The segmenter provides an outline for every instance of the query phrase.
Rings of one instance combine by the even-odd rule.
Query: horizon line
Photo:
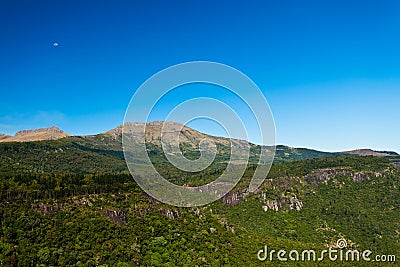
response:
[[[341,150],[326,150],[313,147],[301,146],[295,146],[281,143],[283,144],[274,144],[274,147],[283,146],[290,148],[299,149],[307,149],[316,151],[320,152],[333,153],[339,153],[356,151],[361,150],[370,150],[376,152],[394,152],[400,155],[400,151],[393,149],[388,150],[386,149],[375,149],[367,147]],[[78,137],[81,136],[94,136],[102,134],[117,128],[123,126],[123,123],[119,125],[106,131],[92,134],[75,134],[66,132],[56,125],[52,125],[47,127],[42,127],[30,129],[22,129],[17,131],[12,135],[4,134],[0,132],[0,135],[5,135],[8,137],[15,137],[18,132],[25,131],[31,131],[50,128],[55,127],[67,134]],[[224,138],[235,139],[245,141],[255,145],[264,146],[273,146],[271,145],[259,144],[248,140],[229,137],[225,136],[209,134],[183,124],[183,123],[172,121],[166,121],[168,122],[180,124],[199,132],[205,134],[215,137],[220,138]],[[147,123],[162,122],[166,122],[161,120],[155,120],[148,122],[127,122],[130,123]]]

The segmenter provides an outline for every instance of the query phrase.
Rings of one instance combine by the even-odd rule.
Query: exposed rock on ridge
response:
[[[53,140],[60,139],[65,137],[70,136],[70,134],[66,133],[57,127],[53,126],[46,128],[42,128],[31,130],[23,130],[16,133],[15,136],[6,136],[5,138],[2,134],[0,137],[0,142],[25,142],[32,141],[49,140]]]

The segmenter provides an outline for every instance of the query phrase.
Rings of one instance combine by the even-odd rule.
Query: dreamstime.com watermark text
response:
[[[347,246],[347,241],[342,238],[337,241],[337,247],[329,247],[329,249],[323,250],[319,252],[312,249],[310,250],[301,250],[303,251],[292,250],[288,252],[285,250],[279,250],[269,249],[267,245],[263,249],[258,251],[257,256],[258,260],[263,261],[275,261],[275,260],[283,262],[290,261],[322,261],[327,259],[333,262],[335,261],[346,262],[358,262],[362,261],[369,262],[396,262],[396,255],[373,255],[373,252],[370,250],[365,250],[361,251],[354,249],[345,249]]]

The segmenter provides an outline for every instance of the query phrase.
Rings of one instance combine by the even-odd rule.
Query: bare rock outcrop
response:
[[[38,203],[40,204],[36,204],[32,205],[33,210],[38,213],[44,215],[50,215],[58,211],[66,209],[65,208],[65,204],[61,203],[48,204],[42,203]]]
[[[295,210],[299,211],[303,208],[303,204],[301,200],[300,200],[295,196],[284,196],[286,197],[279,198],[275,200],[269,200],[264,198],[263,201],[265,205],[261,206],[264,211],[272,210],[274,211],[285,210]]]
[[[352,174],[352,170],[345,168],[333,168],[331,169],[326,169],[322,170],[314,171],[306,176],[305,175],[305,180],[307,184],[311,184],[312,185],[316,188],[321,184],[327,184],[329,180],[337,176],[343,176]]]
[[[122,225],[126,225],[128,222],[128,211],[126,210],[106,210],[104,214],[114,223],[115,223]]]
[[[232,192],[232,191],[228,193],[224,196],[222,198],[223,203],[227,205],[233,206],[238,204],[246,198],[248,194],[249,194],[247,190],[242,190],[244,191],[236,191]]]
[[[178,210],[172,210],[168,208],[163,208],[159,209],[160,214],[161,214],[168,217],[170,219],[175,220],[179,218],[180,214]]]

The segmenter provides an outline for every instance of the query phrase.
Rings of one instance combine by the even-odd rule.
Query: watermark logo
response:
[[[347,247],[347,243],[346,239],[342,238],[341,238],[337,240],[337,244],[336,242],[338,248],[341,249],[345,248]]]
[[[207,97],[199,97],[186,100],[174,107],[161,121],[148,123],[150,114],[158,102],[168,93],[178,87],[195,83],[202,83],[214,85],[228,90],[240,99],[251,112],[256,121],[261,143],[268,146],[261,146],[258,163],[249,186],[249,192],[255,191],[262,183],[268,174],[275,154],[275,126],[271,110],[266,99],[261,91],[251,79],[241,72],[229,66],[215,62],[195,61],[176,65],[160,71],[143,83],[135,92],[126,111],[123,126],[122,143],[125,159],[130,172],[141,188],[148,194],[161,202],[176,206],[187,207],[206,205],[222,197],[234,187],[242,177],[246,169],[249,158],[251,146],[245,142],[229,139],[230,151],[230,157],[225,170],[219,177],[210,183],[198,187],[181,186],[174,184],[162,177],[153,165],[147,148],[149,128],[162,130],[159,134],[162,149],[167,160],[175,167],[186,172],[198,172],[204,170],[212,164],[218,152],[218,146],[213,138],[203,138],[199,144],[200,157],[194,161],[185,157],[180,148],[179,141],[186,124],[195,119],[202,118],[214,121],[224,128],[229,137],[238,136],[248,140],[246,125],[235,108],[218,99]]]
[[[348,245],[346,239],[340,238],[336,243],[336,247],[330,247],[326,250],[317,251],[312,249],[299,251],[297,250],[292,250],[288,252],[286,250],[282,250],[269,249],[267,245],[262,249],[257,252],[257,259],[261,261],[279,261],[283,262],[290,261],[313,261],[313,262],[326,260],[342,262],[358,262],[362,261],[369,262],[396,262],[396,255],[386,255],[378,254],[374,256],[372,251],[367,249],[362,251],[355,249],[346,249]]]

